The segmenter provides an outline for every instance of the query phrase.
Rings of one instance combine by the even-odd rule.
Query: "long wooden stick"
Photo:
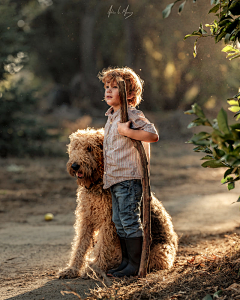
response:
[[[146,277],[149,257],[150,252],[151,238],[151,229],[150,206],[151,198],[150,185],[148,167],[148,163],[145,151],[141,141],[131,139],[135,148],[136,148],[139,153],[141,161],[142,169],[142,173],[143,179],[142,177],[143,200],[143,229],[144,233],[141,260],[138,276],[142,277]],[[124,123],[128,121],[128,109],[125,80],[118,79],[119,92],[121,107],[121,123]]]

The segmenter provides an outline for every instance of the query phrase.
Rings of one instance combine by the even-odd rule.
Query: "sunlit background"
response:
[[[197,101],[211,117],[222,107],[227,107],[226,100],[238,92],[239,84],[239,60],[228,61],[222,51],[223,42],[216,44],[212,38],[201,39],[197,46],[197,58],[192,56],[195,37],[184,40],[184,36],[198,29],[200,22],[206,24],[212,21],[213,15],[207,15],[210,5],[209,0],[193,2],[188,0],[180,16],[175,6],[167,19],[162,19],[162,11],[170,1],[146,1],[129,0],[124,1],[42,0],[3,0],[0,6],[0,30],[1,34],[0,45],[0,114],[0,133],[1,139],[0,146],[1,156],[38,156],[64,154],[66,142],[70,133],[79,128],[104,126],[107,106],[103,101],[103,87],[96,77],[98,73],[109,66],[128,66],[134,69],[145,82],[143,98],[140,108],[147,113],[162,131],[160,138],[172,138],[174,132],[178,129],[178,137],[187,135],[187,117],[182,113]],[[110,7],[116,13],[108,14]],[[133,14],[125,14],[126,9]]]

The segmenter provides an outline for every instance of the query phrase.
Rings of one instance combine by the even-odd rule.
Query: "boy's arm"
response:
[[[132,121],[129,121],[125,123],[118,123],[118,133],[122,135],[128,137],[132,139],[138,140],[146,142],[157,142],[159,138],[158,134],[153,133],[149,132],[139,129],[140,130],[132,129],[130,128],[131,122]]]

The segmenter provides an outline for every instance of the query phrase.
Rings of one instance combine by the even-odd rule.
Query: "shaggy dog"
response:
[[[78,190],[77,191],[77,205],[75,213],[76,217],[75,226],[75,234],[72,246],[72,251],[70,261],[67,267],[59,272],[59,278],[72,278],[80,276],[84,278],[91,268],[106,271],[121,263],[121,253],[120,244],[112,218],[112,209],[111,194],[109,189],[103,189],[103,183],[102,179],[103,173],[103,146],[104,130],[85,129],[87,130],[79,130],[70,135],[70,143],[68,147],[69,160],[67,164],[67,170],[71,176],[77,177]],[[170,268],[173,266],[178,246],[178,239],[171,222],[171,218],[164,208],[159,200],[152,194],[151,209],[151,228],[152,242],[150,250],[149,265],[150,270],[156,270]]]

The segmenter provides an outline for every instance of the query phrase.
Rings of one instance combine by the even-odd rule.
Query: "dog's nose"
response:
[[[71,167],[74,171],[77,171],[78,170],[80,166],[76,163],[73,163]]]

